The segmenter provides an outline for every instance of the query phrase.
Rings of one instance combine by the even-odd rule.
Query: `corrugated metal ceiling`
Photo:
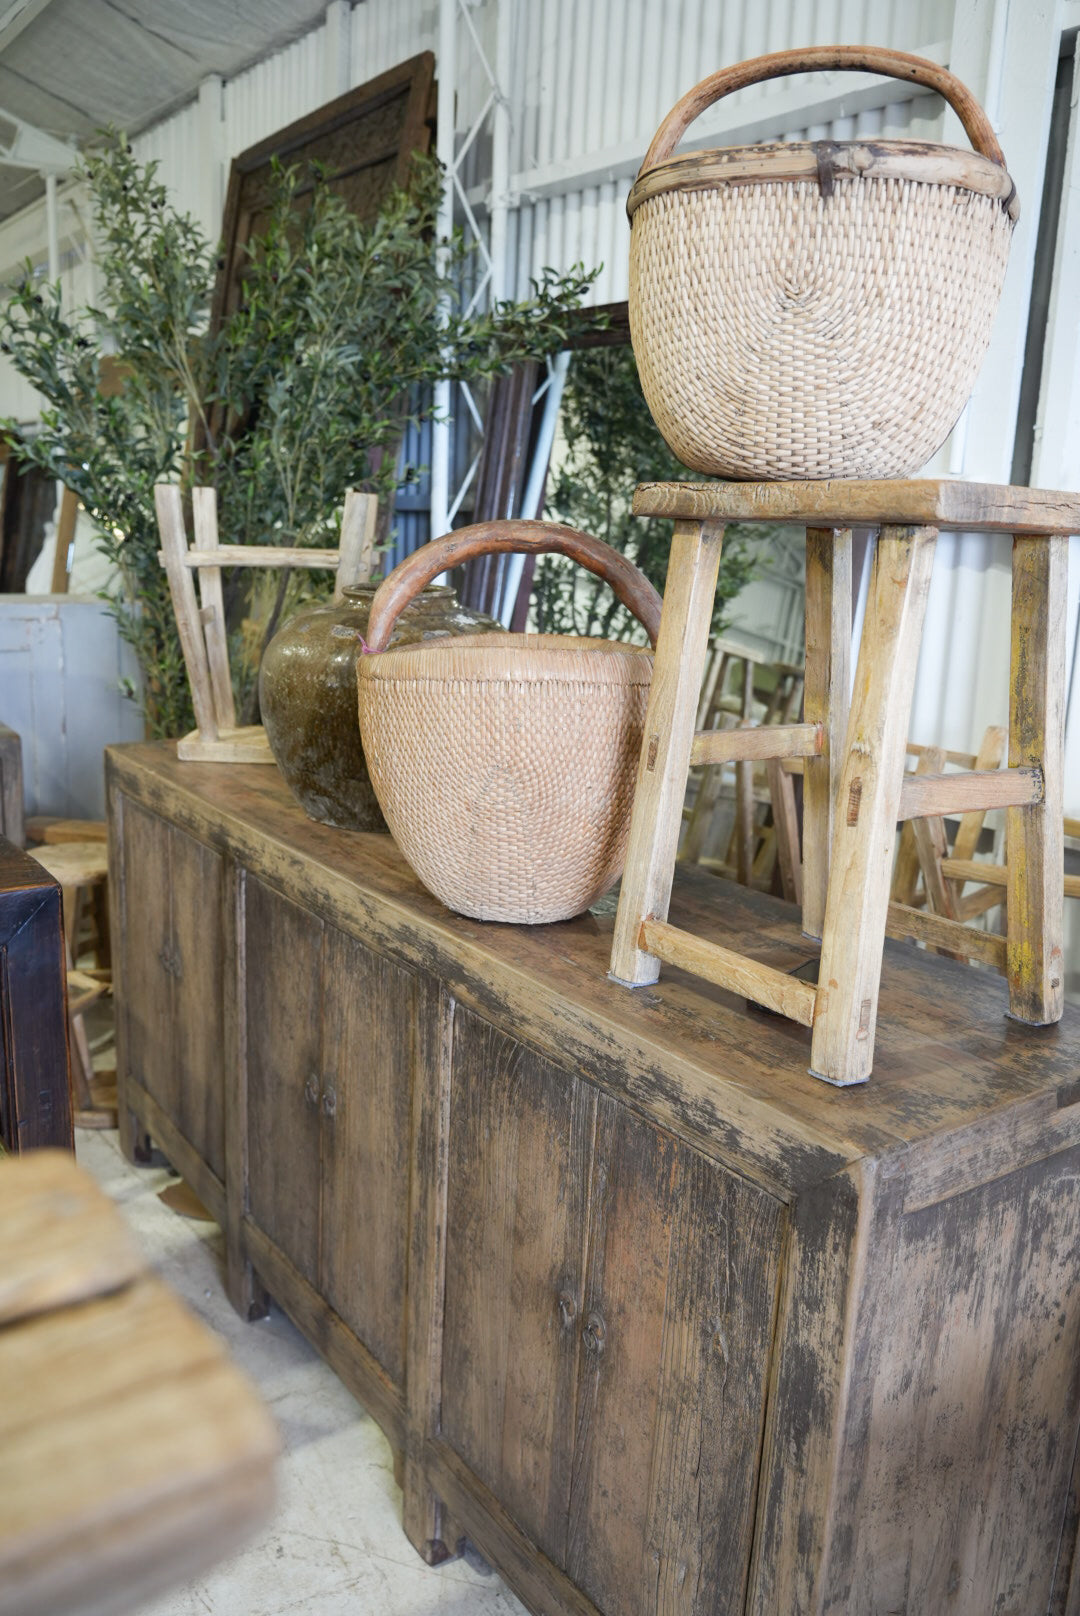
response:
[[[0,113],[5,112],[60,138],[84,142],[98,128],[112,123],[133,133],[191,98],[206,75],[232,76],[258,58],[303,34],[324,16],[326,0],[43,0],[12,0],[0,6]],[[42,183],[37,173],[0,167],[0,219],[9,215],[41,193]]]

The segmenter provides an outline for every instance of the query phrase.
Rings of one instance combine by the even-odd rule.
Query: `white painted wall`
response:
[[[117,635],[115,623],[102,602],[81,596],[0,596],[0,720],[21,735],[27,814],[105,818],[103,751],[108,744],[143,739],[143,724],[136,706],[121,694],[121,678],[138,678],[133,656]]]

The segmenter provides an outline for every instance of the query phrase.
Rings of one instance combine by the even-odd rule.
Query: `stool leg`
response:
[[[1007,969],[1011,1016],[1028,1023],[1045,1024],[1059,1021],[1063,1012],[1063,741],[1068,540],[1062,536],[1016,536],[1013,543],[1009,750],[1009,767],[1038,766],[1043,776],[1043,801],[1029,807],[1007,808]]]
[[[811,1072],[839,1086],[865,1081],[871,1070],[892,863],[913,688],[937,533],[928,527],[883,527],[877,545],[839,783],[811,1053]]]
[[[837,774],[843,761],[850,695],[850,652],[852,625],[851,531],[847,529],[806,529],[806,640],[804,690],[804,720],[824,727],[824,749],[819,757],[807,759],[804,764],[802,929],[806,935],[820,938],[824,927]]]
[[[610,969],[611,978],[633,987],[657,981],[660,961],[638,948],[639,929],[646,918],[665,920],[667,916],[700,689],[707,650],[724,529],[721,523],[675,522],[661,620],[635,792],[627,854],[616,920]]]

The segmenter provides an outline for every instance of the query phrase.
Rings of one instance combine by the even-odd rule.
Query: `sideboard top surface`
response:
[[[996,1176],[1005,1160],[1017,1166],[1017,1137],[1027,1138],[1033,1157],[1066,1143],[1061,1130],[1080,1135],[1080,1017],[1071,1005],[1058,1026],[1032,1029],[1006,1019],[1007,988],[999,976],[898,943],[886,944],[874,1071],[866,1086],[836,1090],[808,1074],[810,1032],[669,967],[656,985],[631,991],[606,979],[613,916],[590,914],[559,925],[532,928],[480,923],[451,913],[423,888],[388,835],[341,831],[306,819],[275,768],[180,763],[170,742],[110,748],[106,764],[112,787],[224,853],[301,905],[386,952],[439,977],[456,997],[553,1058],[578,1070],[786,1199],[855,1163],[883,1160],[887,1171],[920,1178],[922,1196],[947,1178],[954,1190]],[[691,868],[677,871],[672,922],[786,970],[814,957],[818,947],[801,936],[794,907]]]

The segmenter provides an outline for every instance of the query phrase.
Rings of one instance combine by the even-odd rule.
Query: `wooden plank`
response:
[[[274,765],[275,761],[262,725],[238,727],[228,732],[221,732],[213,739],[207,739],[197,731],[191,732],[177,742],[177,756],[181,761],[241,764]]]
[[[1064,538],[1039,541],[1018,534],[1013,545],[1009,750],[1009,768],[1033,766],[1042,770],[1043,796],[1036,806],[1008,808],[1006,818],[1009,878],[1007,906],[1007,972],[1010,988],[1010,1015],[1038,1026],[1060,1020],[1064,1004],[1063,865],[1063,767],[1068,546]]]
[[[974,860],[964,860],[951,857],[942,861],[943,873],[950,878],[961,882],[976,881],[993,886],[1006,887],[1008,883],[1008,866]],[[1063,895],[1067,898],[1080,898],[1080,876],[1065,874],[1063,882]]]
[[[1006,948],[1005,939],[997,934],[983,932],[954,920],[890,902],[886,920],[886,934],[892,937],[918,940],[945,949],[956,956],[977,959],[1000,970],[1005,970]]]
[[[442,1435],[553,1563],[566,1565],[574,1426],[568,1414],[575,1406],[584,1313],[585,1247],[595,1093],[576,1078],[460,1007],[455,1018],[453,1090],[450,1113]]]
[[[846,1417],[835,1430],[837,1463],[829,1559],[818,1589],[818,1610],[944,1612],[948,1610],[1046,1612],[1051,1606],[1057,1546],[1068,1505],[1080,1398],[1075,1349],[1080,1327],[1080,1292],[1075,1283],[1075,1255],[1080,1237],[1080,1206],[1074,1193],[1080,1150],[1076,1146],[962,1194],[876,1222],[870,1237],[891,1255],[887,1264],[868,1263],[856,1315],[852,1391]],[[913,1475],[918,1477],[918,1509],[896,1507]]]
[[[910,708],[936,537],[934,528],[882,528],[876,548],[838,793],[811,1062],[811,1071],[838,1086],[865,1081],[872,1067],[883,944]]]
[[[900,794],[899,819],[907,820],[923,817],[984,811],[1012,806],[1028,806],[1042,801],[1044,785],[1039,767],[1024,767],[965,773],[919,773],[905,775]]]
[[[322,1000],[324,922],[249,874],[245,881],[246,990],[249,1169],[249,1207],[251,1219],[311,1286],[317,1285],[320,1241],[321,1109],[324,1082],[320,1019]],[[283,1156],[279,1141],[288,1138],[290,1150]],[[262,1274],[272,1291],[270,1275]]]
[[[407,1292],[405,1454],[403,1485],[403,1527],[412,1545],[428,1564],[435,1564],[455,1553],[458,1535],[437,1489],[429,1482],[425,1460],[426,1444],[437,1436],[442,1424],[443,1346],[446,1275],[447,1199],[454,1002],[447,990],[426,974],[418,981],[409,1137],[409,1266]]]
[[[226,1202],[225,1185],[212,1171],[191,1143],[179,1129],[172,1113],[166,1111],[150,1093],[134,1078],[129,1076],[126,1087],[127,1102],[144,1130],[178,1174],[184,1178],[222,1228],[226,1227]]]
[[[339,545],[339,557],[333,598],[336,602],[343,599],[345,588],[370,581],[374,567],[378,509],[377,496],[350,489],[346,490]]]
[[[852,623],[851,530],[808,526],[806,536],[806,586],[804,716],[807,723],[822,726],[823,742],[819,753],[804,763],[802,862],[803,868],[803,930],[808,936],[820,938],[824,925],[833,832],[837,777],[843,758],[850,700],[850,668]]]
[[[835,1430],[841,1421],[848,1393],[854,1310],[867,1243],[866,1181],[863,1174],[855,1169],[803,1193],[789,1214],[789,1232],[777,1309],[774,1350],[771,1354],[756,1530],[745,1609],[749,1616],[821,1610],[817,1594],[823,1558],[827,1552],[836,1458]]]
[[[145,1262],[127,1228],[98,1186],[77,1168],[72,1157],[61,1151],[39,1150],[25,1156],[5,1158],[0,1166],[0,1227],[3,1231],[4,1259],[0,1269],[0,1325],[6,1326],[41,1312],[70,1306],[90,1297],[117,1290],[145,1271]]]
[[[155,505],[162,545],[159,558],[167,573],[180,642],[188,676],[199,735],[205,740],[217,740],[218,729],[210,671],[200,614],[190,570],[192,559],[188,551],[180,487],[173,484],[156,484],[154,489]]]
[[[24,786],[21,741],[19,733],[0,722],[0,834],[20,849],[29,834],[24,816]]]
[[[698,522],[786,522],[826,528],[887,525],[1004,532],[1015,534],[1072,534],[1080,532],[1080,494],[976,483],[951,479],[881,480],[836,479],[808,482],[639,483],[633,498],[633,514]]]
[[[243,1220],[250,1202],[250,1163],[248,1103],[249,1085],[247,1020],[244,1012],[247,1001],[246,871],[233,857],[224,860],[222,923],[222,947],[225,975],[223,984],[221,1058],[224,1092],[225,1211],[223,1225],[226,1243],[226,1285],[231,1303],[242,1319],[249,1321],[267,1316],[270,1300],[256,1275],[243,1236]]]
[[[199,568],[199,598],[212,694],[218,728],[223,731],[236,729],[236,718],[228,648],[221,566],[204,564]],[[216,489],[198,486],[191,489],[194,537],[193,554],[206,557],[219,551]]]
[[[380,1364],[319,1295],[317,1290],[250,1216],[244,1216],[241,1234],[256,1270],[273,1297],[377,1423],[393,1449],[400,1450],[406,1437],[402,1389],[396,1387]]]
[[[802,865],[798,822],[792,776],[784,771],[779,760],[769,760],[767,770],[783,896],[789,901],[801,906],[803,899]]]
[[[405,1385],[405,1305],[409,1204],[400,1189],[409,1179],[409,1129],[418,1007],[416,975],[334,928],[325,928],[322,989],[322,1150],[319,1277],[318,1289],[337,1314],[374,1355],[397,1385]]]
[[[54,594],[67,594],[72,562],[72,547],[75,535],[80,500],[73,490],[65,486],[60,498],[55,540],[55,547],[50,592]]]
[[[915,898],[920,876],[920,863],[913,820],[902,823],[892,878],[891,895],[893,901],[910,906]],[[915,775],[939,773],[943,771],[946,754],[942,748],[918,748]],[[907,748],[909,754],[917,752],[909,741]],[[905,775],[904,785],[912,777]]]
[[[659,961],[639,948],[640,926],[646,918],[667,918],[701,680],[713,610],[724,528],[690,521],[675,524],[637,779],[627,852],[611,952],[610,977],[629,986],[645,985],[658,979]]]
[[[582,1368],[575,1406],[575,1448],[566,1567],[579,1586],[604,1611],[685,1611],[691,1616],[739,1610],[752,1531],[769,1343],[773,1327],[782,1209],[769,1197],[706,1162],[673,1138],[605,1098],[599,1101],[595,1166],[592,1173],[588,1270],[580,1328]],[[758,1253],[744,1265],[728,1260],[735,1229],[739,1250]],[[716,1230],[715,1238],[695,1252],[691,1229]]]
[[[112,931],[117,943],[114,968],[125,991],[117,997],[118,1085],[122,1113],[125,1084],[136,1082],[153,1097],[168,1117],[179,1115],[179,1082],[172,1034],[175,973],[178,968],[172,940],[170,857],[173,833],[169,826],[136,802],[123,803],[121,875]],[[121,1114],[121,1140],[129,1151],[135,1152],[135,1139]],[[128,876],[131,870],[138,872],[133,882]]]
[[[1008,731],[1005,727],[992,725],[987,727],[972,767],[977,772],[1000,768],[1008,749]],[[985,809],[979,808],[964,815],[957,829],[952,851],[955,858],[969,859],[974,856],[985,818]]]
[[[807,758],[821,755],[824,743],[823,725],[807,724],[758,726],[746,729],[700,731],[695,734],[691,752],[691,766],[722,764],[742,759],[763,760],[791,757]]]
[[[341,555],[337,549],[277,546],[218,545],[211,561],[196,550],[185,550],[179,564],[188,571],[213,567],[270,568],[337,569]],[[165,565],[165,550],[158,555]]]
[[[656,957],[809,1027],[813,1024],[816,988],[773,967],[694,936],[664,922],[646,920],[641,927],[643,949]]]
[[[215,1339],[156,1280],[145,1278],[118,1294],[0,1332],[0,1369],[6,1389],[0,1474],[0,1610],[7,1616],[41,1616],[56,1610],[112,1611],[159,1590],[162,1583],[202,1569],[239,1544],[270,1511],[278,1437],[269,1416]]]
[[[225,1180],[223,1035],[225,958],[223,950],[225,876],[221,854],[176,828],[169,830],[169,864],[171,891],[170,972],[172,987],[172,1009],[168,1032],[176,1083],[165,1106],[183,1134],[220,1183]]]
[[[432,1439],[424,1450],[424,1471],[466,1529],[470,1537],[535,1616],[602,1616],[594,1603],[535,1546],[494,1494],[480,1483],[465,1464],[446,1443]]]

